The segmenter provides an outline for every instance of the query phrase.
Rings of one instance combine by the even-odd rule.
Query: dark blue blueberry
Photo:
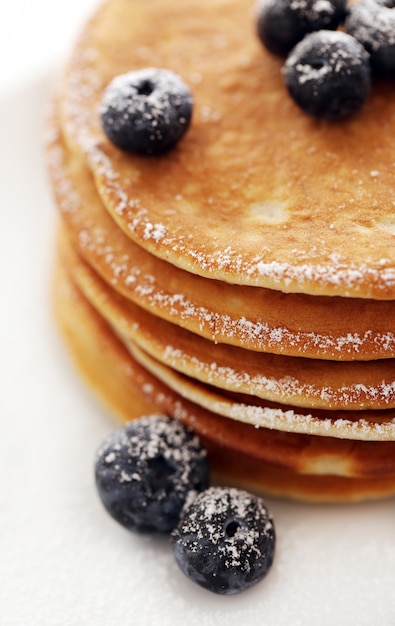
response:
[[[118,76],[110,83],[103,95],[100,110],[101,120],[103,129],[110,141],[122,150],[133,153],[147,155],[157,155],[165,153],[174,147],[186,131],[190,123],[193,106],[193,100],[189,89],[178,75],[169,70],[149,68]]]
[[[361,0],[350,6],[349,13],[345,23],[346,31],[357,39],[366,49],[370,54],[373,69],[381,73],[395,73],[395,2],[391,0]]]
[[[103,445],[98,453],[95,468],[96,484],[101,499],[106,509],[120,524],[132,531],[168,533],[175,527],[188,494],[192,491],[200,491],[208,486],[208,467],[207,456],[197,436],[176,421],[160,415],[155,415],[136,420],[117,430]]]
[[[277,55],[285,55],[308,33],[322,29],[335,30],[344,19],[346,12],[346,0],[260,0],[257,5],[257,24],[258,36],[267,49]]]
[[[331,120],[336,120],[344,118],[357,111],[364,103],[369,95],[371,82],[369,56],[363,46],[351,36],[339,31],[319,31],[308,35],[291,51],[286,61],[284,72],[285,82],[291,96],[302,110],[313,117]]]
[[[172,536],[175,558],[182,571],[190,578],[203,587],[218,594],[229,595],[238,593],[262,580],[267,574],[273,562],[275,542],[275,533],[272,519],[261,499],[246,492],[232,488],[211,487],[186,504],[179,524],[173,532]]]

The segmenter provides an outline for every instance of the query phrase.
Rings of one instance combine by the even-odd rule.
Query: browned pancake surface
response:
[[[301,407],[351,410],[395,408],[395,359],[360,362],[338,362],[281,356],[250,351],[223,344],[216,344],[147,312],[120,295],[100,278],[74,251],[64,232],[60,244],[62,257],[72,276],[87,298],[104,318],[125,341],[131,340],[156,359],[189,376],[214,386],[230,391],[254,395],[264,399]]]
[[[58,113],[54,110],[50,125],[50,139],[47,149],[47,158],[56,199],[69,235],[79,252],[106,282],[127,298],[157,315],[216,342],[226,343],[257,351],[324,359],[361,360],[392,357],[395,353],[395,308],[390,301],[357,300],[349,298],[288,294],[262,288],[225,284],[215,280],[208,280],[186,272],[150,254],[127,237],[113,221],[104,208],[93,183],[91,174],[84,159],[65,147],[56,118]]]
[[[393,192],[395,181],[392,139],[395,133],[395,86],[390,81],[375,85],[368,103],[358,114],[341,123],[316,122],[298,110],[285,91],[281,71],[281,61],[265,52],[256,37],[252,4],[243,0],[190,0],[186,6],[169,0],[115,0],[105,3],[87,27],[74,52],[63,82],[62,124],[72,149],[85,151],[106,207],[125,233],[151,252],[191,272],[223,281],[267,287],[284,291],[385,299],[395,298],[395,265]],[[98,107],[104,87],[115,75],[148,66],[172,68],[191,86],[196,101],[193,122],[188,134],[172,152],[158,159],[126,156],[108,142],[100,128]],[[152,25],[160,22],[160,38]]]
[[[65,270],[58,267],[54,289],[56,315],[69,349],[87,381],[107,405],[122,419],[132,419],[159,409],[189,425],[203,438],[209,449],[214,470],[225,479],[279,495],[317,500],[348,500],[387,495],[395,491],[393,443],[355,442],[337,439],[294,434],[255,428],[223,418],[181,398],[135,362],[110,329],[71,282]]]

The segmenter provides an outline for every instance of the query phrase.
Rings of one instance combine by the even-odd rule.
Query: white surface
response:
[[[74,373],[51,321],[49,288],[56,216],[45,180],[41,156],[42,112],[50,82],[47,71],[19,81],[14,78],[0,94],[0,160],[1,170],[0,203],[1,368],[0,423],[0,626],[180,626],[186,623],[190,626],[330,626],[395,626],[395,501],[355,506],[307,506],[268,501],[275,518],[278,540],[275,564],[267,580],[239,597],[221,598],[204,591],[185,579],[177,568],[166,540],[135,537],[122,529],[106,515],[97,499],[93,482],[93,459],[96,448],[114,424],[92,399]]]
[[[18,80],[34,73],[45,64],[50,64],[67,54],[70,43],[84,18],[95,4],[97,0],[67,0],[63,2],[59,2],[48,0],[0,0],[0,86],[16,84]]]

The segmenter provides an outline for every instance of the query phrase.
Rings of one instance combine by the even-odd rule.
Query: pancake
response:
[[[150,312],[217,343],[224,343],[256,351],[330,360],[363,360],[394,357],[395,351],[395,308],[391,301],[359,300],[341,297],[310,296],[302,294],[287,294],[267,289],[225,284],[187,273],[157,258],[138,246],[119,229],[105,210],[96,189],[85,159],[66,149],[57,120],[57,111],[53,110],[49,124],[47,157],[54,193],[70,238],[79,253],[102,278],[124,296]]]
[[[369,441],[391,441],[395,439],[395,410],[322,410],[316,408],[312,415],[308,410],[290,405],[283,405],[269,401],[262,401],[258,398],[239,393],[223,393],[217,388],[199,383],[196,379],[186,376],[161,363],[141,349],[134,341],[117,330],[116,333],[132,353],[135,359],[172,389],[185,397],[206,408],[227,417],[257,426],[291,432]],[[98,297],[95,293],[95,274],[86,266],[72,258],[73,255],[63,235],[61,239],[60,255],[65,265],[74,276],[87,299],[98,307],[98,314],[112,324],[112,328],[121,321],[121,326],[134,326],[133,337],[141,343],[141,328],[147,325],[144,315],[139,314],[136,308],[133,321],[127,319],[129,311],[118,309],[116,302],[119,297],[113,291]],[[151,320],[150,338],[159,342],[161,320]],[[222,348],[217,345],[214,349]]]
[[[395,359],[361,362],[338,362],[289,357],[253,352],[222,344],[215,344],[147,312],[120,295],[97,275],[75,252],[64,234],[61,240],[61,254],[75,281],[91,303],[125,341],[131,340],[157,360],[193,378],[228,391],[254,395],[267,400],[301,407],[351,410],[395,408]]]
[[[187,10],[175,10],[175,3],[164,0],[112,0],[102,5],[81,35],[65,73],[61,93],[61,123],[70,150],[84,155],[95,178],[95,183],[107,211],[125,233],[141,247],[172,264],[197,275],[227,283],[257,286],[284,292],[391,300],[395,299],[395,223],[393,203],[395,180],[392,139],[395,132],[395,84],[385,81],[376,83],[367,104],[356,115],[337,123],[317,122],[300,111],[287,95],[281,73],[281,61],[263,49],[256,35],[251,3],[240,0],[190,0]],[[100,127],[98,108],[104,87],[118,74],[149,66],[171,68],[191,86],[195,102],[194,118],[187,134],[175,149],[163,157],[125,156],[106,139]],[[160,37],[153,37],[153,25],[160,19]]]
[[[395,222],[392,197],[395,171],[391,164],[391,131],[395,129],[395,86],[378,80],[366,105],[356,115],[339,123],[317,122],[299,111],[286,93],[281,74],[281,62],[263,49],[256,35],[252,7],[239,0],[191,1],[185,9],[168,0],[105,0],[83,30],[58,85],[47,136],[47,155],[51,182],[63,225],[54,291],[57,319],[77,365],[90,386],[122,421],[159,410],[190,426],[204,440],[217,479],[272,494],[314,501],[355,500],[395,495]],[[115,75],[150,66],[173,69],[191,86],[195,103],[192,124],[178,145],[164,156],[142,157],[122,152],[108,141],[100,126],[99,108],[104,89]],[[161,37],[154,39],[152,25],[161,18]]]
[[[208,449],[214,477],[270,494],[314,501],[346,501],[387,496],[395,493],[394,456],[394,443],[357,442],[259,429],[226,419],[204,410],[171,391],[135,361],[104,320],[87,301],[70,279],[66,270],[58,264],[54,284],[54,299],[56,316],[69,350],[87,383],[122,422],[159,409],[189,425],[200,435]],[[354,477],[333,474],[329,471],[346,472]]]

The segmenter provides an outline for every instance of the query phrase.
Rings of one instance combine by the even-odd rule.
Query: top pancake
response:
[[[54,103],[48,123],[47,161],[52,186],[62,219],[75,249],[100,276],[120,294],[150,312],[216,343],[225,343],[256,351],[330,360],[364,360],[393,358],[395,350],[395,308],[392,301],[374,300],[286,293],[257,287],[226,284],[220,281],[206,279],[184,271],[149,253],[126,236],[104,208],[84,159],[75,152],[66,151],[57,120],[57,107]]]
[[[85,151],[105,206],[128,236],[154,254],[189,272],[231,283],[260,286],[282,291],[393,300],[395,296],[395,222],[393,198],[395,175],[392,152],[392,137],[395,133],[395,86],[390,83],[375,84],[367,104],[356,116],[338,123],[316,122],[297,109],[286,92],[281,75],[281,61],[265,52],[256,36],[252,5],[242,0],[190,0],[186,6],[167,0],[112,0],[103,5],[85,29],[71,59],[63,81],[62,122],[70,149]],[[150,158],[126,155],[110,144],[101,130],[97,108],[104,88],[115,75],[149,66],[169,68],[181,75],[194,94],[195,108],[191,128],[176,148],[165,156]]]

